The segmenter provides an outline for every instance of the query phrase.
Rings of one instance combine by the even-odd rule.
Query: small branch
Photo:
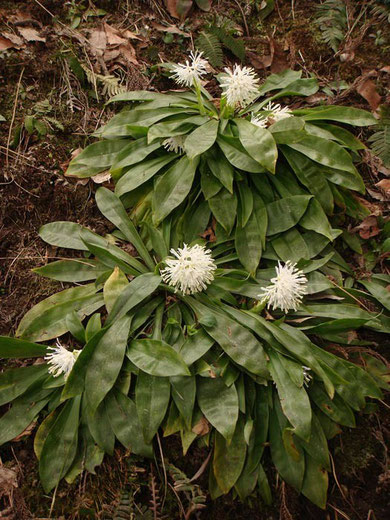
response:
[[[8,169],[9,165],[9,148],[11,140],[12,131],[14,120],[15,120],[17,104],[19,93],[21,82],[24,72],[25,69],[23,68],[20,74],[17,86],[12,116],[9,129],[6,148],[6,166]]]

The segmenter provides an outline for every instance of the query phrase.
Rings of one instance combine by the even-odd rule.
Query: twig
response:
[[[11,139],[13,124],[15,119],[16,113],[17,104],[19,93],[21,82],[23,75],[25,69],[23,68],[20,74],[18,82],[17,87],[14,104],[12,116],[10,126],[7,140],[6,153],[6,166],[8,169],[9,165],[9,148]]]
[[[242,15],[244,24],[245,26],[245,30],[248,37],[250,36],[249,29],[247,23],[245,14],[239,1],[238,0],[234,0],[234,1],[238,7]]]

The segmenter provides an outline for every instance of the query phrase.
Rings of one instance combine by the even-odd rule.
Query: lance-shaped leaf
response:
[[[219,121],[212,119],[195,129],[194,131],[187,135],[184,144],[184,148],[190,160],[197,156],[207,151],[215,142],[217,136]]]
[[[85,380],[85,391],[87,402],[92,413],[93,413],[114,385],[121,369],[125,355],[131,320],[131,317],[126,315],[121,318],[116,320],[104,335],[102,340],[96,346],[88,363]]]
[[[4,336],[0,336],[0,358],[23,358],[44,357],[46,353],[47,346],[38,344],[21,339]]]
[[[60,336],[69,330],[66,319],[67,314],[76,311],[81,319],[90,314],[103,305],[103,296],[96,293],[98,289],[93,283],[86,285],[64,290],[42,301],[33,307],[22,319],[16,332],[16,335],[32,341],[43,341]]]
[[[163,341],[148,339],[143,339],[139,340],[133,340],[130,344],[127,353],[128,358],[139,368],[148,374],[163,377],[183,375],[190,375],[190,372],[181,355],[175,351],[172,347]]]
[[[151,442],[165,416],[170,397],[170,385],[168,377],[160,377],[152,376],[140,370],[137,379],[136,390],[135,395],[135,399],[138,417],[141,425],[144,438],[147,443]]]
[[[51,491],[67,473],[72,463],[77,451],[79,420],[79,416],[81,397],[78,396],[66,403],[56,419],[49,432],[43,445],[39,463],[39,471],[42,484],[46,492]]]
[[[233,436],[238,418],[239,411],[238,402],[238,395],[234,384],[229,387],[226,386],[222,378],[199,378],[197,388],[197,398],[200,409],[207,419],[226,440],[230,443]]]
[[[274,139],[271,133],[266,129],[259,127],[244,119],[234,119],[235,122],[238,128],[239,134],[239,138],[243,146],[249,155],[265,168],[272,173],[275,173],[275,170],[278,153],[277,147]]]

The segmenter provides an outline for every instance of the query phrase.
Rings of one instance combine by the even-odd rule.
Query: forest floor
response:
[[[313,21],[319,0],[278,0],[271,15],[261,21],[260,1],[213,0],[210,14],[194,8],[183,22],[171,17],[159,0],[78,1],[48,0],[2,0],[0,7],[0,115],[6,119],[0,123],[0,334],[12,334],[23,316],[34,304],[58,290],[58,283],[37,277],[31,270],[58,256],[58,251],[42,242],[37,233],[42,224],[58,220],[79,222],[100,233],[105,231],[105,224],[94,202],[94,192],[99,185],[94,180],[80,181],[66,178],[63,174],[72,155],[91,141],[90,135],[113,115],[113,109],[104,103],[119,84],[128,90],[144,89],[165,90],[173,86],[157,66],[161,61],[182,61],[201,31],[210,23],[221,23],[222,16],[229,20],[236,36],[245,43],[247,65],[255,67],[260,78],[287,68],[302,69],[305,75],[315,74],[323,87],[334,88],[331,101],[327,90],[301,102],[302,104],[335,103],[375,110],[380,102],[389,104],[390,64],[390,27],[387,21],[377,21],[368,2],[351,2],[360,7],[351,12],[346,38],[336,53],[323,41],[320,29]],[[314,519],[387,520],[390,516],[390,466],[387,452],[390,438],[390,416],[388,407],[380,406],[376,414],[359,416],[356,429],[346,429],[331,442],[334,464],[330,480],[328,508],[321,511],[279,481],[270,463],[268,473],[273,486],[274,504],[268,508],[255,498],[243,504],[229,496],[220,498],[192,517],[202,519],[304,520]],[[151,481],[156,481],[165,518],[172,520],[183,518],[182,509],[186,507],[186,496],[172,492],[172,481],[166,484],[160,456],[154,465],[135,459],[118,447],[114,457],[107,457],[95,475],[84,475],[72,485],[61,483],[54,497],[45,495],[40,487],[31,434],[0,450],[1,461],[16,474],[12,495],[0,490],[0,518],[17,519],[111,519],[119,502],[126,509],[126,492],[144,507],[151,499]],[[382,218],[390,199],[390,171],[368,156],[365,171],[367,189],[366,203],[375,219]],[[207,450],[193,446],[183,459],[179,441],[170,438],[161,440],[162,455],[190,476],[194,475],[207,457]],[[367,251],[381,240],[374,232],[369,238]],[[237,59],[227,50],[224,55],[225,67]],[[197,481],[203,490],[208,489],[205,472]],[[384,340],[380,336],[372,336],[373,347]],[[383,179],[387,181],[384,191],[376,185]],[[118,80],[104,80],[109,74]],[[369,262],[369,253],[362,261]]]

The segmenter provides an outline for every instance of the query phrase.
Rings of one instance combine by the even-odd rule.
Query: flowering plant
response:
[[[93,473],[105,454],[113,453],[115,438],[134,453],[152,457],[154,437],[161,426],[165,436],[180,432],[184,455],[195,440],[213,447],[214,453],[210,470],[210,492],[213,498],[234,488],[243,500],[257,488],[267,503],[270,499],[270,489],[262,458],[268,442],[273,462],[282,478],[322,508],[325,504],[330,466],[327,441],[340,431],[340,426],[354,427],[354,411],[365,409],[367,398],[381,398],[380,387],[386,387],[376,367],[367,362],[368,371],[346,359],[339,358],[325,348],[335,342],[350,344],[349,329],[363,326],[382,332],[390,332],[389,317],[359,308],[353,289],[333,283],[325,275],[331,272],[339,279],[346,265],[324,238],[321,249],[310,234],[306,237],[311,259],[283,263],[270,257],[266,266],[250,276],[240,265],[233,241],[193,240],[183,245],[170,220],[165,220],[161,228],[155,228],[146,217],[140,228],[135,227],[119,197],[104,187],[96,193],[98,208],[115,227],[105,238],[73,222],[55,222],[41,227],[40,236],[51,245],[80,251],[77,256],[53,262],[36,269],[37,274],[57,280],[76,284],[35,305],[21,320],[15,338],[0,337],[0,355],[5,358],[41,358],[41,362],[31,366],[9,369],[0,375],[0,404],[13,403],[0,420],[0,444],[10,441],[40,416],[44,418],[35,434],[35,452],[39,460],[40,478],[47,493],[64,478],[71,483],[83,469]],[[129,241],[137,249],[133,256],[128,253]],[[343,295],[343,304],[331,302]],[[57,346],[47,346],[57,338]]]

